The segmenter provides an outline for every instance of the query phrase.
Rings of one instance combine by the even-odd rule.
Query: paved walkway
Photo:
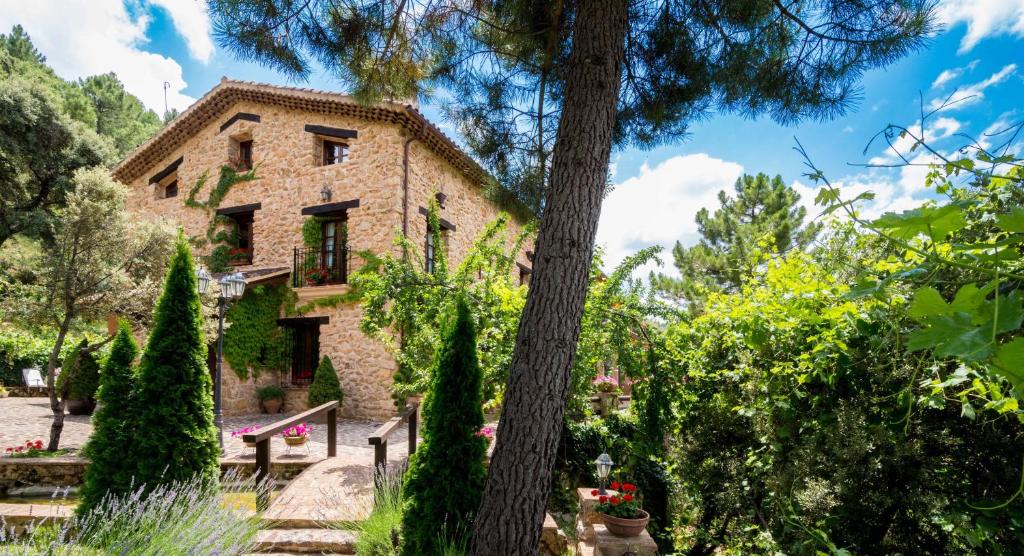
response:
[[[6,447],[22,445],[27,441],[41,439],[44,444],[48,441],[52,417],[47,398],[10,398],[0,398],[0,452]],[[360,461],[371,467],[373,459],[373,447],[368,444],[368,438],[382,423],[367,421],[338,420],[338,453],[354,461]],[[271,446],[273,461],[319,461],[327,457],[326,436],[326,424],[315,425],[308,446],[308,455],[306,447],[288,450],[283,439],[273,439]],[[286,414],[270,415],[258,415],[230,417],[225,418],[225,439],[226,459],[255,460],[254,450],[244,446],[240,438],[231,438],[231,431],[256,424],[265,425],[284,418]],[[66,415],[60,443],[62,448],[80,449],[93,431],[89,416]],[[407,428],[403,427],[389,439],[389,459],[406,457],[407,453]]]

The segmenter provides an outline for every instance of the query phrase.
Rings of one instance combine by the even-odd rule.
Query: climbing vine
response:
[[[220,168],[218,181],[211,191],[206,201],[200,201],[195,198],[209,179],[208,173],[204,173],[190,189],[184,203],[188,207],[203,210],[211,215],[206,232],[205,243],[214,246],[209,255],[203,258],[205,263],[212,272],[224,272],[232,267],[232,249],[238,246],[238,232],[234,219],[214,213],[235,184],[256,180],[256,167],[244,173],[239,173],[229,166],[225,165]]]
[[[282,307],[294,302],[294,294],[287,285],[272,286],[266,285],[258,285],[247,291],[245,296],[227,310],[226,319],[230,326],[224,332],[224,357],[240,379],[257,378],[262,371],[283,369],[287,367],[290,341],[290,336],[286,328],[279,326],[278,321]]]

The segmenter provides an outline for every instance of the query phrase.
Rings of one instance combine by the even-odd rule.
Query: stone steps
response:
[[[269,529],[259,531],[256,537],[254,549],[255,553],[264,555],[273,554],[281,555],[288,554],[320,554],[351,555],[355,554],[356,533],[352,531],[329,529]]]

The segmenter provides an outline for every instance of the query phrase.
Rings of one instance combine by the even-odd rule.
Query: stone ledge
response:
[[[345,294],[351,291],[351,286],[347,284],[338,284],[334,285],[312,286],[294,288],[298,302],[307,302],[316,299],[332,296]]]

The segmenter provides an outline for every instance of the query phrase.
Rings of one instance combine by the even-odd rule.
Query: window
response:
[[[233,266],[252,264],[253,254],[253,230],[254,212],[247,212],[245,213],[234,214],[230,216],[235,221],[237,232],[237,246],[229,252],[230,262]]]
[[[336,216],[323,219],[322,228],[321,258],[323,265],[328,271],[329,275],[327,279],[328,283],[347,283],[347,218],[343,216]]]
[[[253,140],[245,140],[238,143],[239,163],[240,167],[245,170],[251,170],[253,166]]]
[[[178,183],[177,179],[175,179],[164,186],[163,198],[167,198],[176,197],[178,194]]]
[[[348,156],[348,145],[343,143],[333,141],[323,140],[323,165],[328,165],[339,164],[345,161]]]

